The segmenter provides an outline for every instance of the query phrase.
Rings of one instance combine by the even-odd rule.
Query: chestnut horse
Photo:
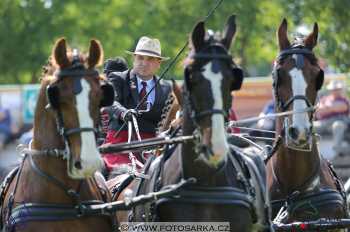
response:
[[[306,37],[297,37],[292,44],[288,41],[287,32],[287,22],[285,18],[279,28],[277,33],[280,52],[277,58],[273,73],[273,87],[276,101],[275,106],[277,112],[291,111],[300,111],[291,115],[278,118],[276,122],[277,137],[272,153],[272,157],[267,163],[268,186],[273,210],[273,218],[278,214],[277,221],[284,223],[298,221],[315,220],[321,218],[344,218],[347,214],[346,201],[342,186],[329,163],[320,155],[317,145],[317,140],[312,128],[313,114],[317,93],[323,83],[324,75],[322,70],[318,65],[316,56],[312,50],[317,45],[318,25],[314,24],[313,31]]]
[[[65,39],[57,40],[52,52],[52,65],[46,69],[45,74],[41,80],[41,86],[35,112],[34,125],[34,136],[30,148],[23,150],[24,157],[20,167],[9,176],[2,186],[0,198],[1,208],[1,226],[4,231],[72,231],[111,231],[115,217],[111,215],[86,215],[79,210],[86,205],[96,203],[102,203],[111,200],[108,190],[103,186],[104,182],[94,178],[95,171],[102,169],[103,163],[96,145],[95,134],[99,118],[99,107],[112,104],[114,93],[113,88],[106,84],[101,86],[99,74],[95,67],[100,64],[103,57],[103,50],[98,40],[91,40],[88,57],[81,54],[76,50],[68,51]]]
[[[191,184],[183,188],[174,196],[137,206],[130,212],[117,212],[119,222],[135,221],[133,222],[171,221],[230,222],[230,231],[269,231],[268,219],[262,218],[259,209],[255,208],[254,197],[265,191],[256,190],[256,195],[252,197],[251,190],[255,187],[251,186],[251,180],[247,176],[248,168],[241,164],[246,163],[241,152],[229,146],[226,140],[225,117],[231,105],[231,91],[240,89],[244,73],[234,63],[228,52],[236,28],[235,17],[231,16],[228,21],[222,37],[217,34],[205,31],[204,22],[199,22],[195,27],[191,35],[192,44],[194,48],[193,61],[185,70],[183,97],[183,120],[181,124],[184,137],[195,134],[196,139],[179,145],[172,145],[167,148],[163,155],[145,165],[145,173],[151,177],[147,179],[136,179],[123,191],[117,194],[117,199],[121,200],[128,197],[166,189],[170,185],[178,183],[182,179],[188,180],[193,178],[197,180],[195,184]],[[261,210],[266,212],[266,207]]]

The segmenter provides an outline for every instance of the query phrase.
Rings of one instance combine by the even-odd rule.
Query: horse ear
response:
[[[236,30],[235,15],[231,15],[228,19],[224,30],[223,33],[223,37],[222,42],[224,46],[228,49],[230,48],[232,40],[235,34]]]
[[[88,58],[88,68],[92,68],[101,64],[103,59],[103,50],[102,46],[98,40],[97,40],[94,39],[90,41],[89,55]]]
[[[279,27],[277,34],[279,45],[280,50],[284,50],[290,47],[290,43],[288,39],[287,30],[287,20],[284,18],[280,26]]]
[[[204,23],[205,22],[201,21],[197,23],[197,24],[194,28],[191,35],[192,43],[194,47],[195,51],[198,51],[203,47],[204,43],[205,30]]]
[[[317,45],[318,33],[318,24],[316,23],[314,23],[313,32],[310,33],[306,38],[304,44],[305,42],[305,46],[311,50]]]
[[[53,49],[52,53],[55,60],[55,61],[60,68],[63,68],[69,66],[69,61],[67,55],[67,51],[66,42],[65,38],[61,38],[57,40],[53,48]]]

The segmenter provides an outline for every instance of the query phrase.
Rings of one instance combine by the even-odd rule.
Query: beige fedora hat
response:
[[[144,36],[140,38],[138,42],[134,52],[128,51],[125,53],[132,54],[147,56],[156,57],[161,59],[163,60],[167,60],[171,58],[167,57],[162,57],[161,54],[161,48],[160,41],[157,39],[153,39],[146,36]]]
[[[343,82],[344,81],[336,80],[331,80],[327,86],[326,87],[327,90],[332,90],[343,89],[345,86]]]

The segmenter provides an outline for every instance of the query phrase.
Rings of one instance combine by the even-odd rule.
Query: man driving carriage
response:
[[[108,132],[106,138],[105,143],[120,143],[128,141],[128,121],[133,121],[134,116],[137,121],[137,125],[133,125],[138,127],[140,136],[142,139],[154,137],[157,125],[161,118],[161,114],[167,98],[171,91],[171,85],[163,81],[158,81],[159,77],[155,76],[162,62],[168,59],[167,57],[162,57],[161,52],[161,45],[158,39],[151,38],[144,36],[139,39],[134,53],[127,51],[127,53],[133,55],[133,67],[123,72],[113,72],[109,74],[108,78],[112,83],[115,89],[115,102],[109,111],[113,118],[109,124]],[[105,154],[103,158],[107,168],[109,171],[118,166],[131,163],[128,153],[122,153],[118,154]],[[137,159],[142,162],[143,160],[140,154],[135,154]],[[137,139],[134,132],[132,140]]]

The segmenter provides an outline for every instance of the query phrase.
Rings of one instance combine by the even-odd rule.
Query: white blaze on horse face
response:
[[[226,134],[224,122],[224,116],[221,114],[212,114],[211,118],[212,124],[211,137],[211,141],[212,149],[214,154],[209,161],[212,165],[216,166],[227,157],[227,154],[229,150],[228,145],[226,138]],[[210,82],[212,94],[214,102],[213,109],[223,110],[223,97],[222,90],[221,86],[223,77],[221,72],[215,73],[212,72],[212,62],[210,62],[204,66],[204,72],[202,73],[205,79],[206,79]]]
[[[292,83],[292,88],[293,96],[297,96],[298,95],[302,96],[306,96],[306,92],[307,84],[305,81],[304,76],[301,69],[293,68],[289,73],[291,77]],[[310,127],[309,117],[307,112],[303,113],[299,113],[293,114],[292,119],[292,127],[297,128],[300,133],[300,137],[298,138],[305,139],[306,139],[308,135]],[[306,109],[308,107],[305,100],[300,99],[296,99],[293,103],[293,111],[302,111]]]
[[[97,147],[94,133],[95,132],[91,131],[80,132],[81,140],[81,152],[80,156],[82,169],[76,169],[74,166],[71,174],[73,178],[82,178],[91,177],[96,170],[101,170],[103,163],[100,155],[97,149]],[[89,105],[89,95],[91,88],[89,83],[85,79],[81,79],[82,91],[76,95],[76,104],[78,116],[79,124],[79,128],[94,128],[94,123],[90,114]]]

